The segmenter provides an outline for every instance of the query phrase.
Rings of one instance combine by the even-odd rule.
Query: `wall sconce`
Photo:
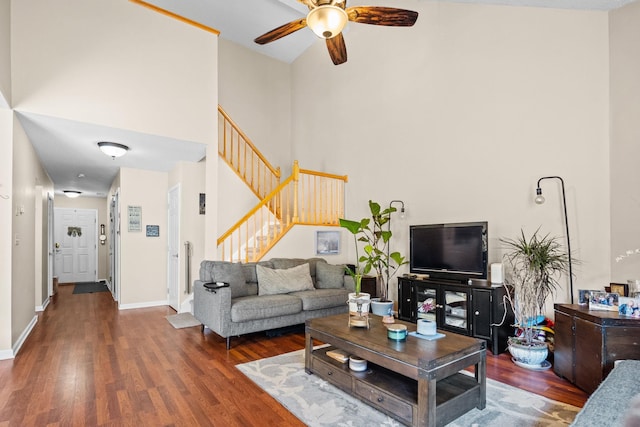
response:
[[[570,291],[571,303],[574,303],[573,289],[573,285],[572,262],[570,241],[569,232],[567,209],[565,192],[565,188],[563,179],[559,176],[547,176],[539,179],[537,183],[535,202],[537,204],[542,204],[545,202],[540,185],[541,181],[547,179],[556,179],[560,181],[561,185],[563,203],[566,234],[567,244],[568,264],[570,285]]]
[[[102,224],[100,226],[100,233],[99,237],[100,243],[101,245],[105,245],[107,237],[106,238],[105,230],[105,226],[106,225]]]

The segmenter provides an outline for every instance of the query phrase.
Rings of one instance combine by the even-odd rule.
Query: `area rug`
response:
[[[304,372],[304,349],[282,355],[238,365],[237,368],[308,426],[401,426],[402,424],[342,391],[316,376]],[[488,379],[487,384],[487,404],[485,409],[481,411],[476,408],[447,425],[451,427],[474,426],[506,426],[533,427],[569,425],[575,417],[580,408],[558,402]]]
[[[101,292],[110,292],[105,282],[77,282],[74,286],[73,294],[81,294]]]
[[[173,327],[177,329],[185,328],[189,327],[198,326],[202,324],[189,312],[181,313],[166,316],[166,318]]]

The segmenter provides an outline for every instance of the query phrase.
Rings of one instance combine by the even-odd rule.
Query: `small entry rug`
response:
[[[166,316],[167,319],[172,326],[177,329],[192,327],[202,325],[190,312],[186,312],[182,313],[171,315]]]
[[[110,292],[105,282],[77,282],[74,286],[73,294],[82,294],[100,292]]]
[[[308,375],[304,370],[304,349],[294,352],[243,364],[236,367],[266,392],[277,400],[303,422],[309,426],[351,426],[402,426],[398,422],[314,375]],[[487,379],[487,404],[485,409],[481,411],[475,408],[448,425],[449,427],[490,426],[508,426],[527,427],[558,426],[569,425],[581,408],[548,399],[493,380]]]

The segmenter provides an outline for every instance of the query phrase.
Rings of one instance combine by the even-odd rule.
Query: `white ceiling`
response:
[[[19,119],[44,166],[54,183],[56,194],[68,189],[83,191],[83,196],[104,197],[120,167],[127,167],[159,171],[169,171],[180,161],[199,161],[205,156],[205,146],[198,143],[178,140],[50,117],[18,112]],[[145,0],[151,4],[220,31],[220,37],[285,62],[290,63],[313,43],[319,41],[309,29],[303,29],[274,42],[261,46],[253,42],[255,38],[283,24],[304,16],[308,8],[295,0]],[[611,10],[637,0],[452,0],[461,3],[480,3],[566,9]],[[435,0],[349,0],[348,6],[361,5],[377,6],[382,5],[411,9],[421,2]],[[101,153],[97,147],[98,141],[114,141],[131,147],[131,151],[124,156],[114,160]]]

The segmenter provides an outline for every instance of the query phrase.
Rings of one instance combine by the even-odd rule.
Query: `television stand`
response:
[[[506,288],[501,284],[494,285],[475,282],[468,284],[461,284],[455,281],[431,278],[423,279],[400,277],[398,281],[398,317],[402,320],[416,323],[418,319],[427,319],[435,321],[438,328],[460,334],[482,339],[488,342],[489,348],[493,354],[499,354],[507,350],[507,338],[513,334],[514,317],[509,305],[505,303]]]

